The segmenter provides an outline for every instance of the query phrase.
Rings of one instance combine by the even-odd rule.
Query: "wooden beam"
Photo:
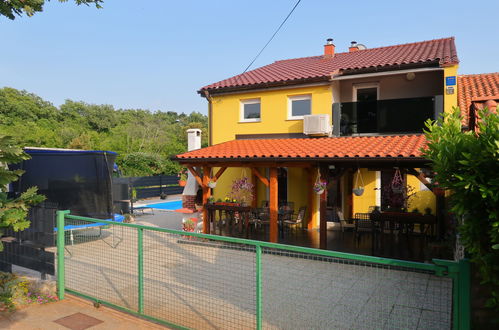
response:
[[[253,174],[252,174],[253,192],[253,199],[251,204],[253,208],[255,208],[257,207],[258,199],[258,191],[257,180],[258,180],[257,176]]]
[[[208,183],[210,180],[210,176],[211,168],[207,167],[204,167],[203,172],[203,176],[202,185],[201,183],[203,193],[202,195],[203,199],[202,204],[203,202],[203,233],[209,234],[210,232],[210,227],[211,225],[208,218],[208,212],[205,206],[206,206],[209,196],[210,198],[211,191],[209,187],[208,188]]]
[[[269,195],[270,223],[270,242],[277,243],[278,241],[278,171],[277,167],[273,167],[269,169],[270,175],[270,191]]]
[[[224,172],[227,168],[228,167],[221,167],[217,172],[213,178],[211,179],[216,182]]]
[[[185,162],[180,162],[181,165],[187,167],[189,166],[194,167],[206,166],[213,167],[245,167],[247,168],[252,166],[263,167],[288,167],[309,168],[313,167],[316,162],[305,161],[295,162],[290,161],[284,162],[255,162],[250,160],[246,162],[241,162],[237,161],[231,162],[224,161],[218,162]]]
[[[422,173],[417,171],[413,168],[407,168],[407,172],[412,175],[414,176],[430,190],[434,193],[433,188],[431,184]]]
[[[320,249],[327,249],[327,188],[320,196],[320,228],[319,226],[320,234]],[[327,165],[320,165],[320,171],[321,179],[327,181],[329,173]]]
[[[201,187],[203,186],[203,182],[201,176],[196,170],[194,167],[190,166],[187,166],[188,169],[194,177],[198,183]]]
[[[251,170],[254,175],[265,185],[268,187],[269,186],[269,182],[267,178],[263,177],[257,169],[258,168],[251,167]]]

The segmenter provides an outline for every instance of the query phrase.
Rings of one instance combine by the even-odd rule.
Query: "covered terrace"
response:
[[[319,245],[321,249],[327,249],[327,189],[319,196],[313,189],[317,176],[329,183],[336,181],[348,170],[363,168],[368,169],[390,169],[397,168],[407,174],[414,176],[430,190],[434,189],[422,170],[428,166],[428,161],[422,157],[421,151],[426,142],[424,135],[416,135],[367,136],[318,138],[234,140],[178,155],[172,159],[189,169],[203,190],[203,204],[206,205],[211,194],[210,182],[216,182],[229,167],[250,168],[254,182],[258,181],[267,187],[270,213],[269,241],[278,243],[278,193],[279,187],[278,168],[302,168],[307,174],[307,179],[302,186],[307,190],[308,208],[306,219],[306,228],[311,229],[314,217],[319,219]],[[203,215],[203,229],[205,233],[211,233],[206,206]],[[437,223],[441,223],[438,209],[442,209],[443,197],[437,195]],[[265,168],[268,175],[263,175],[259,168]],[[252,206],[256,207],[257,195]]]

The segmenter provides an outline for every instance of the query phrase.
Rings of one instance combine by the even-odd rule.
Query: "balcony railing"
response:
[[[424,122],[428,119],[436,119],[443,110],[443,95],[436,96],[412,98],[381,100],[376,101],[335,103],[333,105],[333,133],[337,136],[346,136],[360,134],[385,134],[408,133],[422,133],[424,126]]]

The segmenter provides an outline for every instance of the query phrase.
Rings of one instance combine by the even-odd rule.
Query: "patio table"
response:
[[[207,233],[210,233],[210,229],[212,222],[214,227],[214,234],[216,234],[216,213],[218,210],[219,220],[222,220],[222,216],[225,212],[226,218],[226,222],[225,224],[226,228],[226,232],[229,236],[231,233],[231,227],[234,227],[236,220],[236,213],[238,220],[238,231],[240,234],[244,231],[247,238],[249,235],[249,230],[250,214],[253,209],[249,206],[230,205],[212,204],[207,204],[204,206],[208,212],[208,224]],[[222,232],[220,227],[219,232],[220,236]]]

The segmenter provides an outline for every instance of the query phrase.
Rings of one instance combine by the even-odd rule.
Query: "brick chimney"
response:
[[[349,52],[354,52],[359,50],[359,48],[356,41],[351,41],[351,44],[349,48]]]
[[[335,53],[335,45],[333,44],[333,40],[334,39],[331,38],[327,39],[326,45],[324,45],[324,56],[327,57],[333,57]]]
[[[197,182],[192,173],[188,172],[188,176],[186,185],[184,188],[182,196],[182,207],[188,209],[195,210],[195,202],[197,193],[199,186]],[[187,129],[188,141],[188,151],[196,150],[201,148],[201,133],[202,133],[200,129]]]

